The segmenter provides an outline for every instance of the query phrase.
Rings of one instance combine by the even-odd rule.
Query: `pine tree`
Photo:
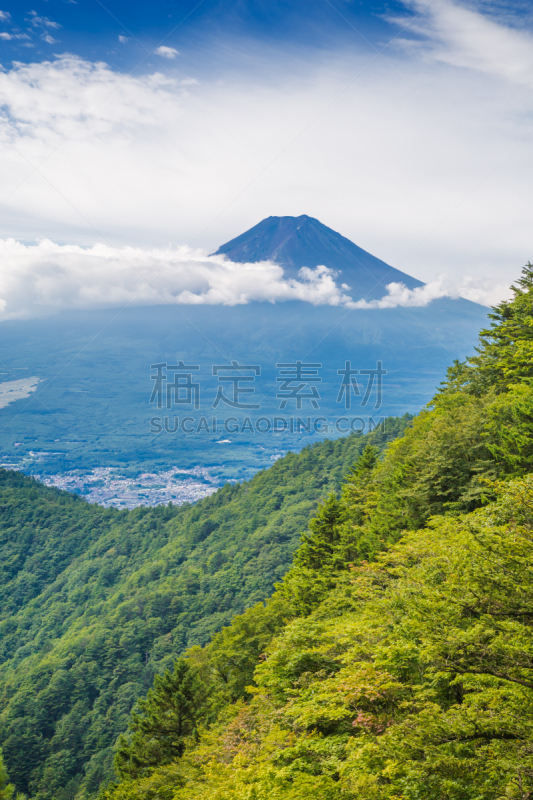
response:
[[[464,390],[479,396],[494,386],[498,392],[505,392],[510,385],[533,378],[533,264],[528,262],[522,271],[522,277],[510,288],[514,296],[508,301],[503,301],[494,307],[488,316],[492,320],[490,328],[481,331],[476,355],[463,362],[455,361],[448,371],[447,379],[442,385],[445,392]]]
[[[365,508],[368,504],[370,491],[370,483],[373,471],[378,461],[379,451],[375,446],[367,445],[359,458],[348,474],[342,492],[342,501],[346,511],[349,511],[349,518],[351,522],[360,525],[363,523],[365,515]]]
[[[316,570],[325,570],[331,562],[339,541],[338,527],[342,516],[342,509],[335,493],[331,493],[327,498],[318,508],[316,515],[309,523],[309,532],[303,535],[301,544],[295,558],[295,565]]]
[[[197,670],[189,665],[186,660],[180,659],[175,664],[173,672],[168,671],[155,677],[153,689],[149,690],[146,698],[138,702],[140,713],[133,713],[129,728],[131,737],[120,736],[115,762],[115,769],[121,779],[137,778],[150,773],[154,767],[166,764],[180,758],[184,751],[187,739],[195,735],[198,722],[205,718],[209,691],[200,678]]]
[[[372,483],[375,468],[378,464],[379,449],[368,444],[346,478],[346,482],[342,488],[341,503],[343,510],[343,523],[339,530],[339,544],[337,548],[335,567],[339,570],[345,570],[349,565],[368,558],[383,547],[378,536],[377,538],[370,523],[376,502],[376,490]]]
[[[346,573],[352,561],[361,559],[357,549],[357,541],[361,534],[358,526],[362,525],[372,494],[370,483],[373,471],[378,461],[379,448],[368,445],[350,471],[340,500],[333,492],[318,507],[316,515],[309,523],[308,531],[303,534],[300,546],[295,556],[292,569],[285,578],[281,589],[282,595],[290,601],[293,613],[300,615],[308,613],[319,604],[327,592],[331,590],[341,575]]]

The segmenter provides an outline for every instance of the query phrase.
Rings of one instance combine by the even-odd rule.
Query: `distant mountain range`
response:
[[[268,217],[244,233],[223,245],[216,251],[216,255],[224,255],[233,262],[244,263],[255,263],[268,260],[274,261],[282,266],[286,277],[297,278],[300,267],[314,268],[323,265],[340,273],[340,282],[350,285],[352,299],[379,299],[386,294],[385,285],[395,282],[401,282],[410,289],[423,286],[422,282],[392,267],[356,245],[348,239],[308,215],[297,216]]]
[[[213,479],[244,478],[290,449],[296,450],[319,439],[344,435],[384,416],[418,412],[431,397],[452,360],[473,352],[479,329],[487,325],[487,308],[462,299],[441,298],[427,306],[352,310],[297,301],[238,305],[169,305],[63,312],[44,319],[0,322],[3,398],[17,396],[4,383],[27,378],[36,389],[30,396],[0,407],[0,462],[34,474],[61,475],[73,470],[82,479],[85,471],[110,466],[131,477],[150,470],[209,468]],[[288,277],[296,277],[301,266],[315,267],[322,264],[339,272],[338,283],[348,283],[351,297],[374,299],[384,295],[387,282],[400,281],[411,289],[423,284],[385,264],[311,217],[270,217],[216,251],[238,262],[278,261]],[[385,373],[379,398],[376,379],[368,396],[366,392],[379,361]],[[236,405],[227,402],[234,386],[251,390],[240,394]],[[308,428],[295,428],[292,421],[298,417],[310,422]],[[273,418],[284,418],[285,431],[272,428]],[[159,368],[161,408],[154,395]],[[297,378],[298,362],[312,370]],[[352,372],[342,390],[347,361]],[[92,472],[91,492],[101,479]],[[137,501],[148,502],[141,486]],[[190,388],[175,389],[180,380]],[[230,369],[233,362],[246,368]]]

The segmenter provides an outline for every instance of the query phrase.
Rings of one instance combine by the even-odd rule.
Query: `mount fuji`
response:
[[[349,285],[354,299],[380,299],[385,293],[385,285],[392,283],[403,283],[407,288],[412,289],[423,286],[422,282],[385,263],[312,217],[302,215],[298,217],[268,217],[244,233],[223,245],[216,251],[215,255],[224,255],[235,263],[254,263],[270,260],[280,264],[284,269],[284,276],[297,279],[300,268],[325,266],[335,271],[343,282]]]
[[[212,468],[221,480],[245,478],[280,454],[325,437],[336,437],[375,423],[384,416],[416,413],[428,402],[452,361],[473,352],[480,328],[487,326],[487,308],[463,299],[441,298],[423,307],[361,308],[315,305],[303,301],[255,302],[239,305],[165,305],[63,312],[41,319],[0,322],[0,357],[4,373],[0,378],[0,462],[39,475],[112,468],[134,474],[173,468]],[[258,263],[267,260],[282,266],[285,278],[297,278],[301,267],[325,266],[337,273],[335,280],[350,287],[351,298],[380,299],[391,281],[402,283],[411,290],[424,284],[390,266],[310,216],[295,217],[269,217],[215,251],[234,262]],[[11,382],[32,378],[34,391],[24,396],[9,392]],[[162,387],[174,385],[159,407],[153,396],[159,368]],[[366,397],[371,375],[379,366],[383,373],[381,396],[377,396],[377,380]],[[231,406],[233,388],[251,390],[237,395],[237,403]],[[351,369],[346,391],[341,392],[346,368]],[[298,417],[304,421],[303,429],[293,424]],[[284,418],[286,423],[272,424],[275,418]],[[176,388],[180,374],[184,389]]]

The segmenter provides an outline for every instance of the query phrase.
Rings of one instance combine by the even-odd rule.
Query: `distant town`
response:
[[[108,467],[100,467],[80,476],[77,472],[43,476],[35,475],[43,484],[82,495],[88,502],[97,503],[105,507],[131,509],[140,506],[156,506],[170,503],[176,505],[194,502],[215,492],[221,486],[219,476],[215,477],[209,468],[198,467],[188,470],[174,468],[155,473],[146,472],[134,477],[128,477],[120,474],[119,469]]]

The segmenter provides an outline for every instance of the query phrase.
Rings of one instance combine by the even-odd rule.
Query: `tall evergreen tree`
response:
[[[339,541],[338,526],[341,520],[342,514],[341,506],[334,491],[327,498],[318,508],[316,515],[309,523],[309,532],[303,535],[300,547],[295,558],[295,565],[316,570],[326,570],[330,564]]]
[[[443,386],[444,391],[455,391],[463,389],[479,396],[494,386],[498,392],[506,391],[507,387],[526,379],[533,379],[533,264],[528,262],[522,271],[522,276],[511,288],[513,296],[510,300],[499,303],[488,316],[492,320],[491,327],[480,332],[477,354],[463,362],[455,361],[448,371],[448,377]]]
[[[372,493],[370,486],[371,477],[378,460],[379,451],[376,446],[367,445],[350,471],[340,499],[333,492],[318,507],[315,517],[310,521],[308,531],[303,534],[300,547],[295,556],[292,569],[286,577],[281,588],[282,594],[291,601],[293,611],[298,614],[309,613],[337,583],[340,575],[346,573],[351,561],[359,557],[354,545],[360,537],[360,532],[356,528],[362,524]]]
[[[133,713],[129,728],[131,737],[120,736],[115,762],[115,769],[121,779],[137,778],[150,773],[151,769],[156,766],[169,763],[181,757],[185,748],[187,739],[195,735],[198,723],[204,718],[209,692],[195,668],[190,666],[186,660],[180,659],[175,663],[174,670],[155,677],[153,688],[148,692],[147,697],[139,702],[140,713]]]
[[[364,522],[365,514],[365,509],[368,505],[370,498],[370,484],[374,468],[378,464],[379,450],[375,446],[367,445],[347,476],[346,482],[342,488],[342,500],[351,522],[360,525]]]

